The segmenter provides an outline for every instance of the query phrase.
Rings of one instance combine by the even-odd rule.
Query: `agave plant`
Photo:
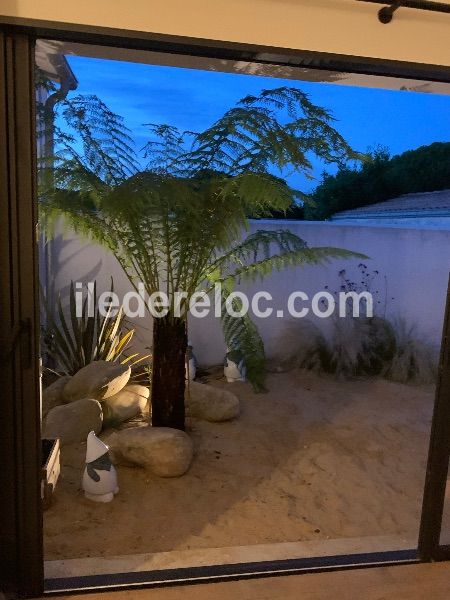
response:
[[[124,321],[124,314],[121,306],[115,313],[110,305],[106,310],[106,314],[102,315],[99,309],[95,284],[91,300],[92,306],[90,311],[87,298],[83,301],[81,314],[77,314],[76,297],[74,283],[70,283],[68,312],[65,312],[60,294],[56,302],[56,311],[53,310],[53,303],[48,302],[43,293],[41,304],[44,308],[46,327],[47,349],[52,358],[56,362],[57,370],[67,375],[73,375],[86,365],[94,361],[117,361],[132,367],[150,357],[137,353],[128,354],[130,343],[134,334],[133,328],[125,332]]]
[[[200,289],[210,290],[214,282],[223,284],[224,301],[235,283],[264,276],[277,269],[306,264],[317,264],[335,258],[357,256],[345,250],[325,247],[309,248],[303,240],[288,231],[259,231],[241,241],[250,219],[268,216],[274,210],[283,211],[305,197],[302,193],[289,187],[283,179],[272,174],[274,169],[296,171],[310,178],[312,166],[309,157],[313,153],[325,162],[341,164],[351,158],[360,158],[332,126],[332,117],[328,111],[313,104],[305,93],[296,88],[278,88],[245,98],[202,133],[182,132],[169,125],[150,125],[150,140],[143,151],[148,163],[143,171],[142,160],[132,151],[132,140],[122,121],[101,106],[100,101],[90,98],[91,108],[79,99],[75,110],[68,100],[61,105],[62,116],[82,141],[74,146],[66,133],[59,142],[60,153],[52,161],[53,184],[43,188],[40,195],[42,214],[48,227],[54,217],[64,214],[69,225],[78,233],[109,248],[115,255],[134,287],[141,280],[148,295],[164,290],[167,294],[171,308],[167,315],[153,321],[152,421],[154,425],[184,428],[185,355],[187,343],[186,325],[190,299]],[[234,321],[225,314],[223,322],[226,341],[243,352],[249,376],[259,388],[263,386],[263,345],[255,327],[247,316]],[[186,294],[177,315],[173,309],[178,292]]]

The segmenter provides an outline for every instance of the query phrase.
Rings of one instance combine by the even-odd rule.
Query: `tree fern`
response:
[[[55,215],[65,215],[67,222],[75,231],[108,248],[114,253],[133,286],[142,281],[148,294],[165,290],[173,307],[175,292],[182,291],[188,293],[179,318],[171,311],[165,321],[164,327],[174,326],[174,338],[184,345],[176,319],[186,320],[190,296],[208,282],[221,281],[227,291],[236,279],[264,277],[273,271],[303,264],[319,264],[335,258],[347,258],[356,254],[335,248],[309,248],[304,241],[288,231],[269,232],[259,231],[241,242],[242,233],[248,228],[248,217],[263,217],[273,210],[284,211],[306,196],[288,186],[283,178],[293,170],[311,178],[311,154],[325,161],[341,163],[360,157],[333,127],[333,118],[328,111],[313,104],[305,93],[296,88],[282,87],[246,97],[203,132],[183,132],[170,125],[149,125],[150,139],[144,147],[142,159],[135,153],[131,137],[122,119],[113,113],[96,97],[79,97],[63,102],[60,109],[67,128],[57,130],[57,153],[51,160],[53,179],[44,178],[40,196],[42,212],[49,227]],[[263,346],[256,329],[248,317],[236,320],[223,316],[225,341],[239,346],[246,358],[248,377],[258,389],[262,387]],[[161,398],[151,399],[163,405],[183,402],[184,378],[175,390],[157,384]],[[173,379],[175,371],[169,369],[166,376]],[[177,369],[176,377],[183,376],[184,369]],[[148,160],[144,170],[141,160]]]

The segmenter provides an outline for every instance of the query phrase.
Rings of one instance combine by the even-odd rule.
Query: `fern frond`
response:
[[[212,279],[214,283],[221,283],[240,279],[254,281],[257,277],[262,278],[275,271],[279,271],[286,268],[310,264],[325,264],[334,259],[369,258],[362,254],[338,248],[328,247],[317,247],[309,248],[306,242],[291,232],[283,230],[279,231],[258,231],[247,238],[244,242],[216,260],[213,264],[213,269],[206,275],[207,279]],[[221,273],[217,277],[217,270]],[[210,274],[214,274],[212,278]]]
[[[229,348],[237,351],[242,358],[246,367],[247,378],[251,383],[255,391],[260,392],[265,391],[265,360],[264,345],[257,328],[247,313],[241,317],[235,317],[230,315],[226,308],[226,301],[230,294],[231,290],[231,286],[223,286],[221,296],[221,319],[222,327],[226,343]],[[232,300],[233,310],[237,312],[241,309],[242,305],[239,299],[234,297]]]
[[[115,184],[126,179],[138,170],[138,161],[130,131],[126,126],[123,118],[111,111],[101,99],[94,95],[79,95],[74,97],[69,97],[57,104],[57,109],[69,130],[73,132],[72,137],[68,138],[66,133],[59,128],[55,130],[55,145],[57,149],[63,149],[67,160],[78,159],[82,158],[82,164],[107,184]],[[82,155],[76,149],[75,140],[82,149]]]
[[[247,96],[240,101],[237,106],[229,110],[211,126],[203,132],[191,134],[192,149],[177,157],[172,166],[175,174],[182,176],[207,169],[221,172],[233,176],[251,172],[258,173],[267,173],[273,165],[282,173],[286,167],[310,176],[312,166],[307,154],[312,153],[322,158],[325,162],[343,164],[352,159],[360,159],[362,155],[354,151],[332,125],[333,118],[330,112],[313,104],[305,93],[295,87],[281,87],[270,90],[264,90],[257,96]]]

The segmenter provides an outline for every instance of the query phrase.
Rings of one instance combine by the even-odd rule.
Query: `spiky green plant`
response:
[[[125,332],[124,321],[124,314],[121,306],[115,313],[110,305],[104,315],[100,312],[95,283],[91,301],[92,306],[88,307],[88,298],[85,299],[81,307],[81,314],[77,313],[76,295],[73,281],[70,283],[68,312],[65,308],[60,295],[56,302],[56,311],[53,301],[49,302],[41,292],[41,305],[45,312],[46,333],[50,341],[48,350],[56,363],[58,372],[67,375],[73,375],[85,366],[94,361],[117,361],[132,367],[149,358],[138,353],[129,353],[131,340],[134,334],[133,328]]]
[[[214,282],[221,282],[226,295],[233,283],[267,275],[274,270],[302,264],[318,264],[334,258],[347,258],[356,254],[337,248],[309,248],[304,241],[288,231],[259,231],[240,242],[250,219],[267,216],[274,210],[284,210],[305,196],[271,173],[276,168],[282,175],[287,168],[311,178],[310,154],[316,155],[326,162],[342,163],[351,158],[359,158],[332,125],[332,116],[328,111],[313,104],[300,89],[283,87],[245,98],[202,133],[182,132],[168,125],[149,125],[151,139],[145,147],[144,155],[149,161],[144,171],[130,144],[130,138],[124,125],[106,112],[103,119],[95,111],[95,125],[91,121],[89,107],[81,102],[76,110],[63,108],[69,123],[82,137],[84,151],[80,152],[65,138],[60,144],[63,150],[52,162],[54,184],[41,191],[41,207],[47,223],[62,213],[75,231],[109,248],[122,266],[133,286],[140,280],[149,295],[162,290],[168,294],[171,309],[165,317],[153,319],[152,424],[184,428],[184,408],[186,325],[190,298],[199,288],[209,290]],[[262,344],[256,329],[246,316],[235,323],[224,316],[225,337],[243,350],[250,378],[262,388]],[[176,292],[186,292],[178,317],[173,309]],[[95,144],[86,144],[92,137]]]

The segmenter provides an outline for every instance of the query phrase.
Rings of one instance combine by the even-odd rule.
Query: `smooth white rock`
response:
[[[98,433],[102,430],[103,415],[100,403],[94,399],[82,399],[61,406],[57,406],[50,410],[44,422],[43,437],[51,439],[59,438],[62,445],[77,442],[84,441],[91,431]]]
[[[131,419],[143,412],[147,406],[150,393],[149,389],[143,386],[134,384],[129,384],[116,394],[105,399],[102,403],[105,419],[112,419],[121,422]]]
[[[119,363],[106,361],[94,361],[76,373],[66,385],[64,389],[64,397],[66,402],[72,402],[84,398],[94,398],[98,400],[102,400],[107,398],[116,394],[126,386],[129,380],[131,373],[131,369],[125,365]]]
[[[237,417],[240,412],[240,405],[239,400],[236,395],[229,391],[206,384],[195,382],[190,382],[189,387],[186,388],[186,404],[190,416],[204,420],[214,422],[218,422],[230,420]]]
[[[49,386],[43,390],[42,401],[42,417],[45,418],[49,411],[56,406],[63,405],[66,401],[63,393],[66,385],[70,380],[72,376],[64,376],[59,378],[53,383]]]
[[[143,467],[153,474],[162,477],[177,477],[182,475],[188,470],[193,458],[193,444],[191,438],[184,432],[176,429],[161,427],[143,426],[139,427],[129,428],[112,433],[107,439],[113,461],[119,464]]]

